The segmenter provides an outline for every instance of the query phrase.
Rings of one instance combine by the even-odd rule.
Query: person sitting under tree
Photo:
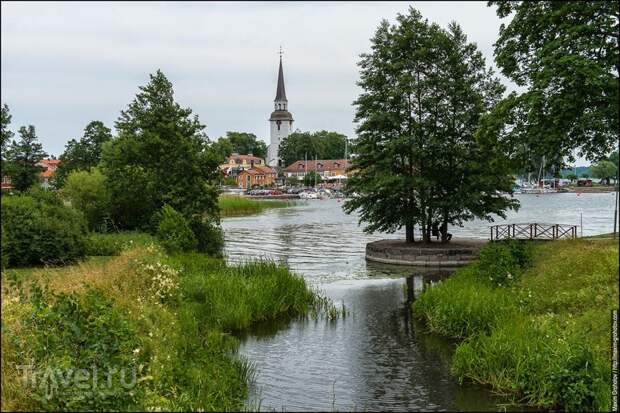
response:
[[[443,240],[447,241],[450,241],[452,237],[452,234],[447,231],[447,222],[444,222],[441,227],[440,231],[442,236],[442,242]]]

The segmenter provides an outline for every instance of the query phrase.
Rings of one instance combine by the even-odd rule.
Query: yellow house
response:
[[[265,166],[265,162],[262,158],[254,156],[251,154],[245,155],[241,155],[237,153],[233,153],[228,157],[226,158],[226,162],[220,165],[219,168],[224,171],[248,169],[254,166]]]

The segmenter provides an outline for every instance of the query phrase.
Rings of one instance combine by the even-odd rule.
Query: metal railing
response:
[[[524,224],[506,224],[494,225],[490,227],[491,242],[504,239],[518,239],[541,240],[552,240],[573,238],[577,238],[577,225],[559,224],[526,223]]]

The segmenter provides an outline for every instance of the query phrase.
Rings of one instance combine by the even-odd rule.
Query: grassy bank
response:
[[[73,266],[50,268],[26,268],[4,271],[2,278],[2,410],[203,410],[210,411],[239,410],[243,407],[252,370],[250,363],[233,355],[238,342],[231,334],[261,320],[300,316],[310,313],[331,314],[335,307],[309,289],[302,278],[271,262],[256,262],[238,266],[228,266],[222,261],[196,253],[168,256],[156,244],[138,245],[135,241],[120,251],[120,255],[112,257],[92,257]],[[29,366],[29,382],[24,382],[24,365]],[[32,380],[34,368],[40,374]]]
[[[460,340],[451,365],[459,380],[470,380],[492,386],[495,391],[512,396],[515,402],[547,409],[557,409],[573,411],[609,411],[611,404],[611,355],[610,351],[611,309],[618,309],[618,244],[612,241],[580,239],[537,244],[533,247],[529,265],[499,281],[487,278],[488,270],[477,263],[461,269],[452,277],[439,285],[424,292],[413,305],[413,314],[424,322],[431,331]],[[499,263],[505,258],[498,255],[494,259]]]
[[[219,198],[220,216],[225,217],[238,216],[255,214],[259,213],[268,208],[282,208],[294,205],[294,201],[276,200],[263,200],[251,199],[239,196],[220,196]]]

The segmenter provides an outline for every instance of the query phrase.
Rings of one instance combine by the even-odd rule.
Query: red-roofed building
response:
[[[225,162],[218,167],[227,175],[235,176],[236,172],[254,167],[255,166],[262,166],[266,165],[264,159],[254,156],[251,154],[244,155],[236,153],[234,153],[227,157]]]
[[[255,186],[269,186],[274,184],[277,178],[277,171],[270,167],[262,165],[256,165],[253,167],[239,171],[236,177],[238,188],[249,189]]]
[[[44,189],[48,189],[50,186],[49,179],[53,176],[57,169],[60,162],[60,160],[52,159],[42,159],[37,165],[43,168],[42,172],[40,173],[41,183]],[[9,190],[13,188],[12,183],[11,176],[7,175],[2,175],[1,189],[5,190]]]
[[[312,171],[316,171],[322,178],[327,180],[334,179],[345,179],[351,173],[348,169],[350,165],[349,161],[345,159],[337,159],[333,160],[299,160],[286,167],[283,172],[286,177],[295,177],[300,180],[304,179],[306,173]]]

